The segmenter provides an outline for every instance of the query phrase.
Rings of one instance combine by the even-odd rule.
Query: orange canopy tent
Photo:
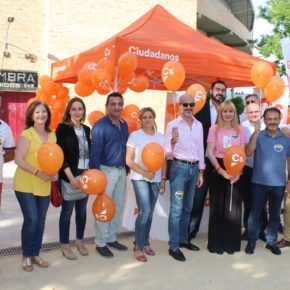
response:
[[[128,51],[135,54],[138,58],[138,65],[137,72],[144,73],[149,77],[150,83],[150,89],[162,90],[166,90],[161,79],[161,70],[164,64],[170,60],[178,61],[184,66],[186,74],[185,80],[180,90],[185,89],[193,83],[199,83],[208,88],[211,83],[217,79],[221,79],[227,83],[229,87],[254,86],[250,79],[250,71],[252,67],[259,59],[248,54],[232,48],[206,36],[183,23],[171,14],[160,5],[157,5],[121,32],[104,42],[90,49],[79,54],[52,64],[51,73],[53,80],[62,82],[73,83],[77,82],[77,74],[86,62],[98,62],[102,57],[106,56],[113,60],[116,66],[120,55]],[[274,70],[275,64],[271,63]]]

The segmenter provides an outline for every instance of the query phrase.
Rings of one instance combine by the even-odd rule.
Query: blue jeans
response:
[[[205,158],[206,167],[204,173],[204,181],[203,185],[199,188],[196,188],[194,198],[193,205],[191,213],[191,217],[190,221],[189,232],[192,232],[196,234],[199,230],[204,208],[205,201],[208,191],[209,187],[209,183],[211,179],[213,168],[208,158]]]
[[[59,231],[60,243],[63,244],[67,244],[69,243],[70,221],[74,206],[75,208],[75,212],[76,234],[76,239],[81,240],[83,240],[86,223],[86,209],[87,205],[88,197],[87,197],[80,200],[72,201],[63,201],[62,208],[59,221]]]
[[[269,196],[269,220],[267,229],[266,234],[267,244],[272,245],[276,244],[280,219],[281,206],[284,195],[285,186],[268,186],[252,183],[251,188],[251,207],[250,214],[248,222],[248,239],[249,243],[255,244],[258,238],[260,230],[260,221],[261,213],[264,207],[267,196]]]
[[[132,182],[136,198],[138,209],[138,215],[135,224],[135,244],[137,245],[138,249],[143,250],[144,246],[149,246],[149,235],[151,227],[152,219],[153,214],[156,202],[158,198],[159,190],[159,183],[155,182],[152,183],[144,180],[132,180]]]
[[[40,251],[42,242],[45,225],[46,214],[50,203],[50,196],[36,196],[30,193],[15,191],[16,197],[20,205],[24,220],[23,223],[21,233],[21,239],[23,254],[24,257],[38,256]]]
[[[105,193],[109,196],[114,200],[116,206],[116,210],[114,218],[108,222],[100,222],[96,220],[95,225],[96,233],[96,237],[95,242],[98,247],[102,247],[106,246],[107,242],[112,242],[116,241],[116,236],[118,229],[120,216],[123,209],[127,182],[126,171],[125,167],[120,168],[109,166],[101,165],[100,169],[106,174],[108,182],[106,188]]]
[[[171,201],[169,217],[169,245],[170,249],[174,250],[178,249],[180,243],[188,243],[188,230],[193,202],[194,196],[199,170],[198,164],[192,165],[185,164],[179,161],[173,160],[172,162],[170,174]]]

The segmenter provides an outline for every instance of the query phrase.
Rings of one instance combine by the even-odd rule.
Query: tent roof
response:
[[[97,62],[105,56],[111,57],[116,65],[120,55],[128,51],[136,54],[138,58],[138,66],[137,71],[145,73],[149,76],[151,89],[165,89],[161,79],[160,72],[164,63],[170,60],[178,61],[184,66],[186,73],[186,79],[181,89],[184,89],[193,83],[200,83],[208,87],[214,80],[221,79],[227,83],[229,87],[254,86],[250,79],[250,71],[253,65],[260,60],[244,52],[234,49],[206,36],[183,23],[171,14],[160,5],[157,5],[125,29],[109,39],[93,48],[71,57],[52,64],[52,78],[56,81],[69,82],[73,83],[77,81],[77,73],[86,62]],[[274,70],[276,65],[271,63]]]

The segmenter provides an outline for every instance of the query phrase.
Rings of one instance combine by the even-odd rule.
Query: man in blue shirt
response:
[[[281,132],[278,127],[281,119],[281,113],[278,109],[273,107],[265,110],[263,116],[266,127],[265,130],[260,131],[257,125],[248,145],[246,147],[246,151],[247,155],[251,155],[255,152],[254,159],[254,164],[251,182],[251,208],[248,223],[248,243],[245,249],[246,254],[253,254],[259,233],[259,229],[261,212],[264,206],[267,195],[269,202],[269,221],[266,234],[267,243],[266,248],[276,255],[281,254],[281,250],[276,245],[277,238],[280,219],[280,211],[286,185],[288,186],[286,176],[286,165],[288,165],[288,175],[290,175],[290,141]]]
[[[106,106],[107,115],[96,123],[92,130],[92,138],[90,158],[89,167],[102,170],[106,174],[108,182],[105,192],[108,195],[113,199],[116,205],[116,212],[114,218],[109,222],[95,222],[96,232],[96,249],[102,257],[113,257],[113,254],[107,246],[123,251],[128,249],[127,247],[119,243],[116,239],[116,235],[118,230],[120,214],[121,214],[123,207],[127,181],[126,176],[125,160],[126,150],[126,145],[128,137],[128,128],[126,122],[119,118],[123,109],[123,96],[116,92],[107,95]]]

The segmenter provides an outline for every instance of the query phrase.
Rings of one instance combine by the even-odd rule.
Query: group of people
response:
[[[155,122],[156,112],[150,107],[142,108],[139,115],[140,129],[129,135],[126,122],[120,118],[124,103],[123,96],[116,92],[109,94],[106,101],[106,115],[93,126],[92,130],[84,124],[86,116],[86,108],[82,99],[75,97],[69,101],[55,135],[50,129],[51,114],[48,105],[37,101],[29,105],[26,114],[25,128],[16,146],[15,162],[18,166],[14,178],[14,188],[24,219],[21,235],[23,253],[22,270],[29,272],[33,270],[33,264],[45,269],[50,264],[39,255],[44,231],[46,213],[50,202],[51,182],[57,180],[61,192],[65,182],[73,190],[79,189],[79,177],[84,170],[91,168],[100,169],[106,174],[108,181],[105,192],[115,201],[116,211],[114,218],[109,222],[103,223],[95,220],[96,240],[96,250],[101,256],[109,258],[114,256],[112,249],[126,251],[128,247],[116,241],[120,215],[123,209],[127,182],[127,175],[129,171],[136,198],[138,210],[135,226],[135,237],[133,251],[136,259],[141,262],[146,262],[149,256],[154,256],[155,252],[150,245],[149,236],[154,208],[159,194],[163,194],[165,190],[165,182],[168,177],[170,186],[170,206],[168,223],[169,239],[169,255],[179,261],[187,260],[180,248],[198,252],[199,247],[190,242],[198,233],[206,196],[209,190],[210,202],[210,210],[208,234],[208,251],[218,254],[240,252],[241,234],[242,200],[245,208],[243,222],[246,230],[244,234],[248,241],[245,252],[252,255],[261,229],[262,210],[267,217],[266,248],[275,254],[281,254],[280,248],[290,246],[289,184],[286,177],[286,169],[290,155],[289,128],[278,129],[282,113],[276,108],[267,108],[263,114],[264,124],[261,120],[261,111],[257,95],[246,96],[246,107],[248,122],[240,125],[236,107],[231,101],[226,101],[226,84],[219,80],[212,84],[210,97],[200,112],[193,116],[195,98],[187,93],[179,98],[180,114],[176,119],[168,123],[164,136],[158,132]],[[88,197],[84,195],[76,200],[63,200],[59,221],[59,238],[63,256],[74,261],[77,257],[70,245],[70,221],[74,208],[76,217],[76,247],[80,255],[87,256],[88,252],[83,241],[86,222],[86,210]],[[37,159],[37,152],[43,143],[56,143],[63,149],[64,161],[58,175],[50,176],[41,171]],[[242,175],[230,176],[223,165],[224,151],[232,145],[237,145],[246,151],[248,158]],[[141,157],[143,148],[152,141],[163,146],[167,162],[155,173],[150,172],[144,165]],[[280,219],[280,210],[285,191],[284,225],[285,230],[283,239],[277,244],[277,236]],[[2,142],[0,147],[11,149],[14,153],[12,139],[6,143]]]

